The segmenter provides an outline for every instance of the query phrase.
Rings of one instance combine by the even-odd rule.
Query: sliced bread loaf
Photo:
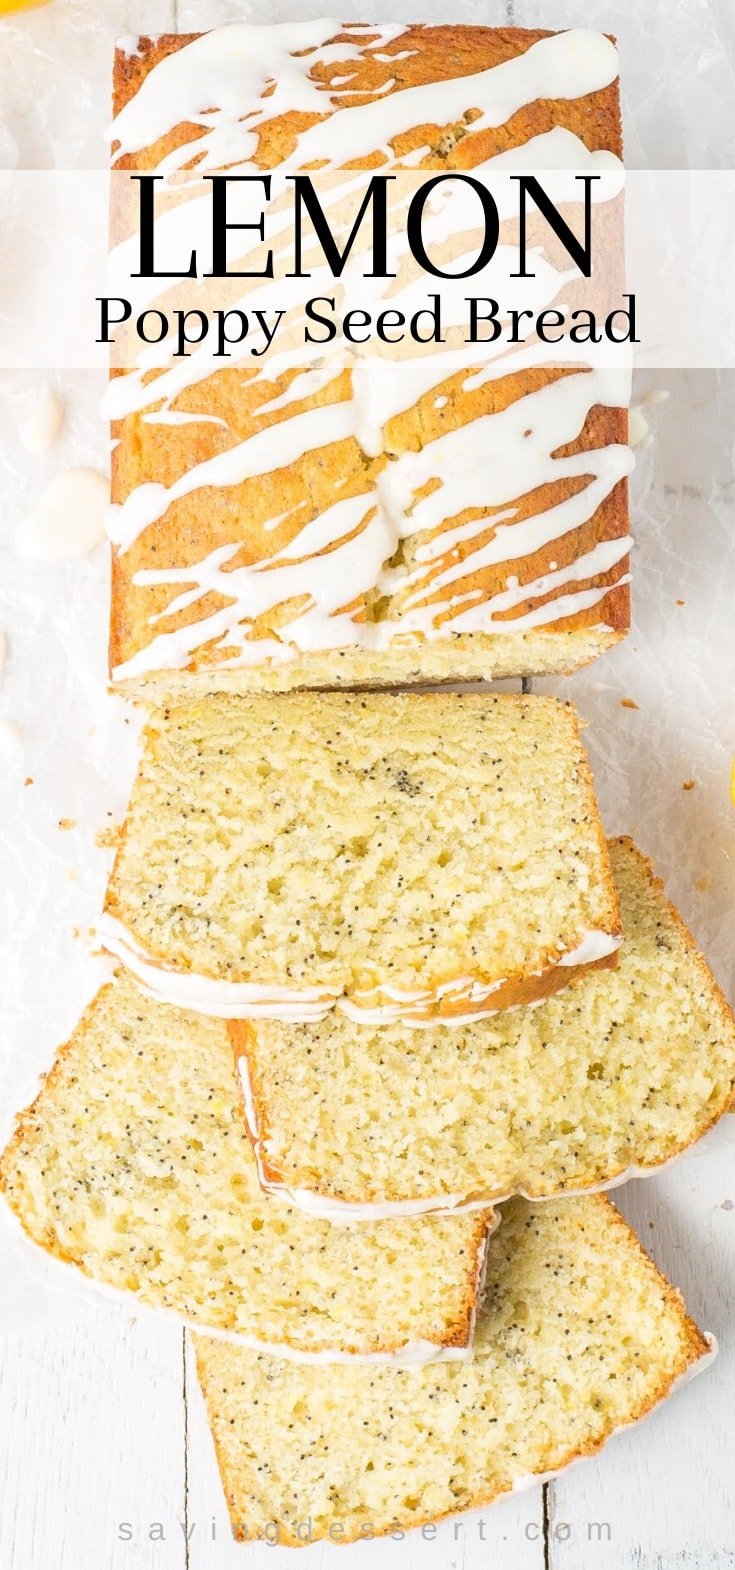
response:
[[[459,1020],[544,996],[592,965],[612,965],[620,939],[619,910],[578,720],[572,709],[552,699],[497,695],[316,694],[213,698],[162,711],[152,721],[107,895],[102,939],[158,998],[224,1016],[323,1017],[336,1002],[354,1018],[381,1023],[392,1018]]]
[[[641,853],[625,839],[611,843],[612,866],[621,901],[625,936],[617,969],[591,973],[534,1009],[514,1010],[452,1030],[357,1026],[333,1013],[322,1022],[292,1025],[269,1021],[232,1023],[229,1030],[240,1066],[246,1111],[263,1181],[313,1213],[372,1215],[498,1199],[516,1190],[536,1198],[608,1183],[661,1165],[699,1137],[730,1106],[735,1090],[735,1019],[705,962]]]
[[[241,1113],[231,1050],[224,1024],[151,1003],[127,979],[101,990],[70,1041],[62,1048],[34,1104],[20,1116],[15,1134],[0,1161],[0,1186],[29,1236],[56,1257],[70,1262],[99,1283],[131,1292],[153,1307],[170,1309],[196,1324],[290,1356],[323,1360],[355,1356],[412,1361],[466,1354],[472,1338],[489,1223],[488,1213],[340,1226],[302,1216],[262,1194]]]
[[[489,1248],[489,1292],[479,1319],[472,1359],[462,1366],[438,1365],[417,1370],[299,1367],[196,1336],[197,1362],[234,1534],[292,1545],[327,1538],[337,1543],[408,1528],[489,1503],[597,1450],[617,1430],[644,1416],[683,1376],[702,1367],[710,1347],[613,1207],[602,1196],[592,1196],[535,1208],[519,1200],[510,1203]]]

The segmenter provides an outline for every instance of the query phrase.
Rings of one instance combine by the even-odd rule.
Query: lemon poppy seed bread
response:
[[[229,1017],[263,1014],[298,1018],[321,1017],[335,1004],[362,1020],[460,1018],[539,998],[589,966],[613,964],[620,939],[619,911],[590,774],[574,711],[552,699],[497,695],[306,694],[211,698],[161,711],[151,722],[106,898],[102,939],[156,996]]]
[[[628,839],[611,843],[612,867],[620,896],[625,934],[617,968],[583,977],[536,1008],[512,1010],[454,1031],[359,1026],[334,1014],[320,1023],[234,1022],[229,1028],[242,1079],[244,1102],[263,1181],[314,1213],[364,1215],[410,1207],[412,1212],[504,1197],[516,1190],[537,1198],[605,1184],[660,1166],[698,1138],[731,1105],[735,1086],[735,1020],[705,961],[654,877],[651,866]]]
[[[600,1195],[535,1207],[511,1201],[489,1246],[488,1292],[478,1323],[472,1359],[464,1365],[436,1365],[418,1370],[298,1367],[195,1336],[197,1363],[234,1534],[240,1539],[263,1537],[293,1546],[325,1538],[339,1542],[406,1529],[490,1503],[509,1491],[533,1484],[580,1457],[594,1454],[614,1432],[643,1417],[680,1379],[704,1366],[710,1347],[614,1208]]]
[[[521,353],[501,377],[486,365],[444,368],[439,352],[420,365],[383,362],[383,378],[343,342],[333,356],[317,342],[310,362],[278,347],[254,361],[252,333],[224,364],[200,349],[159,369],[128,362],[112,380],[108,405],[113,427],[113,580],[110,657],[113,679],[138,692],[175,692],[450,680],[573,669],[619,640],[629,627],[627,384],[606,371],[568,373]],[[341,23],[310,20],[268,27],[238,24],[203,34],[134,39],[116,51],[111,145],[115,169],[155,172],[228,170],[235,174],[330,168],[422,172],[503,172],[509,160],[525,170],[620,171],[622,150],[617,53],[611,38],[582,29],[556,34],[512,28]],[[545,224],[543,304],[558,303],[569,258]],[[504,298],[527,307],[527,289],[504,276]],[[278,232],[265,232],[279,267]],[[243,283],[238,280],[229,304],[243,305]]]
[[[194,1324],[296,1357],[422,1359],[466,1354],[473,1332],[490,1214],[342,1226],[309,1219],[262,1194],[241,1114],[231,1051],[223,1023],[150,1003],[124,978],[99,992],[70,1041],[61,1050],[35,1102],[20,1116],[15,1134],[0,1161],[0,1187],[30,1238],[58,1258],[70,1262],[98,1283],[133,1293],[150,1306],[172,1310]]]

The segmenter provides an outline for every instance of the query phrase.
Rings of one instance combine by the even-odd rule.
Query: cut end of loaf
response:
[[[208,699],[162,710],[151,723],[105,904],[110,943],[124,960],[159,997],[229,1016],[319,1017],[336,1003],[360,1022],[444,1018],[452,1022],[536,999],[571,980],[575,968],[610,961],[620,941],[620,914],[590,773],[574,711],[552,699],[498,694],[314,694]]]

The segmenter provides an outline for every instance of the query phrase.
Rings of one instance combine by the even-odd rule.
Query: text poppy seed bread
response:
[[[532,1207],[518,1199],[507,1206],[489,1247],[488,1292],[478,1322],[472,1358],[462,1365],[435,1365],[417,1370],[297,1367],[195,1335],[197,1363],[234,1534],[293,1545],[326,1538],[338,1543],[403,1530],[488,1504],[509,1491],[529,1486],[579,1458],[594,1454],[616,1431],[641,1418],[682,1379],[704,1367],[710,1347],[614,1208],[602,1195]]]
[[[552,699],[500,695],[307,693],[211,698],[161,711],[151,721],[107,893],[100,937],[157,997],[232,1018],[253,1015],[317,1019],[336,1006],[366,1021],[445,1019],[450,1022],[540,998],[591,966],[613,964],[621,936],[619,910],[588,764],[573,709]]]
[[[628,387],[625,375],[530,364],[526,353],[483,376],[487,350],[478,347],[479,364],[458,370],[424,357],[417,386],[412,363],[382,364],[388,375],[365,397],[370,363],[342,344],[314,347],[315,365],[277,347],[254,361],[250,337],[223,362],[196,350],[161,370],[133,364],[112,379],[108,405],[113,431],[111,538],[114,546],[110,654],[112,679],[153,698],[199,691],[451,680],[573,670],[619,640],[629,628]],[[236,175],[331,167],[382,171],[495,173],[493,159],[531,170],[616,171],[622,154],[617,53],[612,39],[582,28],[556,34],[512,28],[341,23],[307,20],[268,27],[240,23],[204,34],[137,38],[116,51],[111,146],[115,169],[153,171],[226,169]],[[543,303],[557,303],[569,257],[545,224],[541,240],[550,274]],[[502,280],[507,297],[524,309],[528,288],[511,276]]]
[[[509,1011],[452,1032],[394,1025],[372,1030],[333,1015],[319,1023],[233,1022],[229,1029],[242,1078],[245,1106],[263,1181],[316,1214],[369,1215],[377,1208],[435,1209],[470,1202],[498,1200],[516,1191],[538,1198],[603,1185],[659,1167],[703,1134],[731,1105],[735,1088],[735,1018],[703,958],[645,859],[627,839],[609,846],[625,931],[617,968],[584,976],[536,1008]]]
[[[356,1356],[417,1361],[431,1357],[465,1355],[472,1340],[490,1213],[340,1226],[309,1218],[262,1194],[240,1109],[232,1055],[223,1023],[149,1002],[125,977],[98,993],[70,1041],[61,1049],[33,1105],[20,1115],[14,1136],[0,1160],[0,1187],[29,1236],[53,1255],[71,1263],[100,1284],[134,1293],[149,1306],[171,1310],[199,1326],[295,1357],[325,1359]]]

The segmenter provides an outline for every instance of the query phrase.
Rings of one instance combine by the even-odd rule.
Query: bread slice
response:
[[[307,381],[294,356],[252,360],[252,335],[225,365],[194,353],[162,374],[134,369],[114,378],[109,407],[113,422],[113,579],[109,660],[114,680],[137,693],[202,691],[450,680],[573,669],[618,641],[630,627],[627,413],[606,377],[586,376],[581,410],[574,409],[582,378],[542,365],[468,383],[466,372],[435,369],[420,397],[391,365],[389,390],[365,401],[358,381],[367,367],[344,351]],[[490,160],[524,148],[518,168],[608,169],[622,154],[617,56],[612,40],[584,29],[556,35],[508,27],[302,22],[275,27],[231,26],[206,34],[125,40],[115,55],[113,155],[117,169],[159,171],[201,160],[206,171],[226,164],[270,171],[325,163],[392,171],[484,170]],[[383,488],[387,472],[405,482],[406,499],[388,506]],[[552,234],[544,223],[539,242],[558,271]],[[365,403],[377,405],[378,417],[365,431]],[[512,299],[527,306],[527,293],[516,284]]]
[[[537,1198],[613,1183],[660,1166],[702,1135],[731,1104],[735,1090],[735,1018],[693,940],[665,897],[649,863],[628,839],[610,843],[613,870],[621,901],[625,934],[617,969],[585,976],[535,1009],[509,1011],[456,1032],[391,1025],[378,1030],[356,1025],[334,1014],[322,1022],[293,1025],[267,1021],[229,1025],[242,1079],[245,1105],[263,1182],[315,1214],[366,1216],[500,1199],[515,1191]]]
[[[602,1196],[589,1197],[536,1207],[517,1200],[509,1204],[489,1247],[489,1292],[478,1322],[472,1359],[460,1367],[444,1365],[415,1370],[297,1367],[195,1336],[197,1363],[234,1535],[291,1545],[327,1538],[339,1543],[413,1527],[492,1502],[500,1495],[538,1482],[576,1459],[595,1453],[615,1431],[641,1418],[686,1375],[701,1370],[713,1348],[687,1316],[678,1295],[659,1274],[623,1220]]]
[[[158,998],[226,1016],[323,1017],[336,1003],[356,1019],[458,1020],[543,997],[589,966],[613,964],[621,935],[619,911],[591,778],[574,710],[552,699],[497,695],[310,694],[231,698],[216,697],[161,711],[150,726],[109,886],[100,936]]]
[[[56,1257],[70,1262],[98,1283],[133,1293],[153,1307],[171,1310],[196,1325],[287,1356],[319,1360],[357,1357],[417,1362],[433,1357],[467,1355],[474,1327],[490,1213],[340,1226],[307,1218],[262,1194],[240,1110],[232,1055],[223,1023],[150,1003],[124,978],[99,992],[69,1042],[61,1050],[33,1105],[20,1115],[14,1136],[0,1161],[0,1186],[29,1236]]]

